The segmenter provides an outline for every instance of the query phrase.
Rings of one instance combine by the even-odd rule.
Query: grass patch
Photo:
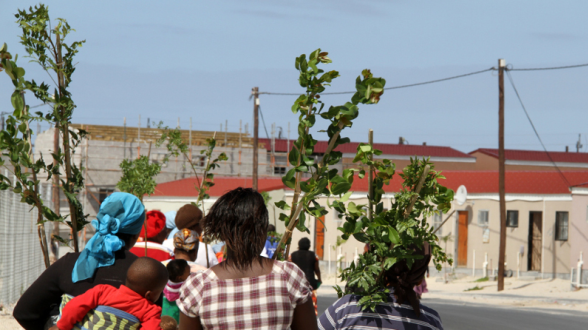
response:
[[[484,282],[489,281],[489,278],[487,277],[482,277],[484,278],[480,278],[474,281],[475,282]]]
[[[483,288],[484,287],[480,287],[476,285],[475,287],[464,290],[464,292],[473,291],[482,290]]]

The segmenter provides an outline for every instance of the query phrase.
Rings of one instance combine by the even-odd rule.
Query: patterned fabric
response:
[[[355,295],[347,295],[338,300],[332,305],[320,316],[318,326],[319,330],[342,329],[384,329],[407,330],[443,330],[443,328],[439,314],[434,310],[421,304],[420,306],[421,316],[417,317],[412,307],[407,304],[397,304],[395,298],[392,291],[388,296],[388,301],[377,305],[374,312],[370,310],[363,311],[357,302],[363,297]]]
[[[193,274],[187,279],[180,291],[180,298],[177,302],[180,311],[190,317],[199,317],[204,329],[289,329],[292,322],[295,307],[308,301],[312,295],[310,286],[304,274],[295,264],[288,262],[275,261],[271,273],[263,276],[236,279],[220,280],[213,271],[209,269],[201,273]]]
[[[86,315],[82,321],[76,324],[73,328],[73,330],[138,330],[141,325],[138,319],[134,316],[128,313],[106,306],[98,306]],[[62,301],[60,307],[60,312],[61,312],[66,303],[70,301],[73,297],[65,294],[62,297]]]
[[[180,294],[180,289],[182,285],[185,282],[180,282],[176,283],[169,280],[167,284],[164,289],[163,293],[166,299],[171,302],[175,301],[179,298]]]
[[[197,232],[185,228],[180,230],[174,235],[173,242],[175,248],[186,251],[190,251],[194,250],[196,245],[199,241],[198,238],[199,236]]]

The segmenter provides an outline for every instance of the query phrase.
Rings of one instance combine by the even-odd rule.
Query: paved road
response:
[[[494,306],[439,299],[428,299],[424,298],[423,303],[439,312],[442,319],[445,330],[492,330],[529,329],[584,330],[588,329],[588,312],[554,310],[550,311],[545,309],[538,310],[521,308],[509,306]],[[319,315],[323,313],[325,309],[338,299],[336,295],[319,295],[318,299]]]

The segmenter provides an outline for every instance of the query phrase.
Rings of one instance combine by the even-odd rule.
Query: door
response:
[[[457,266],[467,266],[467,260],[468,226],[468,211],[458,211],[458,247]]]
[[[319,260],[323,260],[324,250],[324,221],[325,217],[323,216],[319,218],[315,218],[315,252],[319,259]]]
[[[528,270],[533,271],[541,271],[541,263],[542,241],[542,212],[530,212],[529,231],[528,266]]]

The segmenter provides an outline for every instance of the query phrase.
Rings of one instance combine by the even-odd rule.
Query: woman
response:
[[[89,240],[82,253],[68,253],[53,264],[25,291],[15,307],[13,315],[23,328],[30,330],[45,329],[55,324],[59,313],[59,308],[63,294],[76,296],[99,284],[108,284],[117,288],[125,282],[128,268],[138,258],[127,249],[134,245],[138,238],[145,218],[145,210],[139,199],[131,194],[116,192],[107,197],[101,205],[96,219],[91,222],[96,229],[96,234]]]
[[[226,259],[221,263],[201,273],[192,274],[180,289],[180,298],[177,303],[180,310],[180,330],[231,328],[238,329],[298,329],[311,330],[317,328],[311,297],[311,288],[302,271],[292,263],[271,260],[260,256],[267,236],[268,212],[262,196],[252,189],[238,188],[227,193],[217,200],[204,220],[204,232],[211,238],[226,242]]]
[[[194,273],[208,269],[200,265],[195,262],[198,253],[199,247],[199,234],[195,231],[184,228],[178,231],[174,234],[173,241],[174,251],[173,251],[175,259],[179,259],[187,261],[191,272]],[[171,259],[164,261],[164,265],[168,265],[166,264],[173,259]]]
[[[370,310],[363,311],[357,303],[362,297],[358,295],[347,295],[340,299],[327,309],[319,319],[322,329],[365,328],[394,329],[419,330],[443,329],[439,315],[436,311],[421,304],[413,288],[423,279],[431,257],[430,245],[426,241],[422,248],[413,248],[415,255],[422,255],[423,259],[415,260],[411,268],[408,267],[405,260],[399,261],[384,273],[384,280],[390,290],[387,303],[381,303],[376,306],[374,313]]]
[[[292,262],[296,264],[304,273],[313,290],[313,295],[312,297],[316,315],[318,316],[318,310],[316,290],[319,288],[322,282],[320,269],[317,256],[314,252],[309,250],[312,242],[306,237],[299,240],[298,244],[299,250],[291,254],[290,258]],[[314,277],[316,273],[318,280]]]

